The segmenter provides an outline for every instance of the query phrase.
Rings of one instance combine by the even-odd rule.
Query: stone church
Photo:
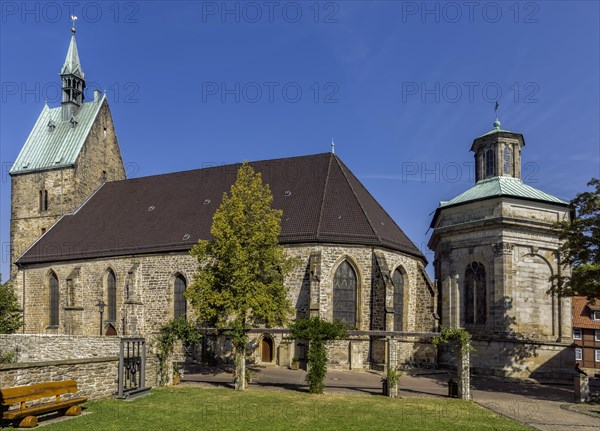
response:
[[[73,33],[61,74],[63,93],[61,107],[44,107],[10,172],[12,188],[11,238],[11,279],[24,312],[24,333],[149,336],[168,320],[183,315],[193,316],[183,295],[199,263],[188,252],[199,239],[209,239],[212,215],[235,180],[238,164],[126,180],[116,134],[107,98],[95,91],[93,100],[84,101],[85,79]],[[281,243],[290,255],[298,257],[301,263],[286,280],[296,317],[319,316],[326,319],[340,319],[356,330],[349,339],[336,342],[329,353],[334,367],[358,369],[382,366],[387,352],[382,331],[410,332],[394,348],[400,361],[412,363],[435,362],[435,349],[417,334],[436,331],[437,323],[435,290],[424,269],[428,261],[342,161],[333,152],[250,163],[272,190],[274,207],[283,209]],[[253,337],[253,353],[255,361],[288,365],[293,356],[303,359],[306,346],[285,340],[281,332],[264,329]],[[101,319],[99,303],[105,304]]]
[[[473,335],[475,351],[471,358],[474,372],[515,377],[570,377],[575,362],[572,348],[572,322],[571,299],[548,294],[551,276],[564,270],[558,255],[559,240],[552,228],[552,223],[569,219],[570,213],[567,203],[524,183],[521,178],[521,155],[525,142],[522,134],[503,130],[497,118],[492,130],[474,140],[470,150],[474,153],[476,185],[449,201],[440,203],[430,224],[433,232],[428,245],[435,253],[434,269],[438,292],[438,307],[442,325],[446,327],[464,327]]]
[[[523,135],[501,129],[498,120],[491,131],[475,140],[476,185],[460,195],[439,205],[430,227],[434,229],[429,245],[435,253],[435,283],[431,282],[424,269],[428,261],[337,155],[329,153],[251,162],[272,190],[274,207],[283,210],[280,244],[301,262],[286,281],[296,317],[319,316],[327,320],[340,319],[355,329],[347,339],[338,341],[329,349],[332,366],[344,369],[380,368],[393,357],[398,364],[431,364],[446,361],[430,343],[430,334],[441,326],[466,328],[472,333],[477,350],[472,357],[475,371],[519,377],[554,375],[573,365],[570,300],[547,294],[550,274],[559,274],[558,240],[550,224],[569,217],[567,203],[525,184],[520,178]],[[171,318],[194,315],[183,295],[198,265],[188,252],[199,239],[209,239],[212,215],[235,180],[237,164],[131,179],[126,178],[107,97],[96,91],[91,101],[84,101],[86,82],[73,31],[65,62],[61,70],[63,98],[60,107],[44,107],[11,170],[11,281],[24,311],[24,333],[149,336]],[[305,358],[306,346],[286,340],[281,329],[264,328],[254,333],[252,352],[255,362],[288,365],[293,357]],[[221,340],[213,346],[217,351],[227,351],[227,340]],[[386,341],[391,335],[397,341],[387,345]]]

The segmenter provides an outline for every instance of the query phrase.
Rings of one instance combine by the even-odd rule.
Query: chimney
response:
[[[97,89],[95,90],[94,91],[94,102],[96,102],[100,101],[101,97],[101,91]]]

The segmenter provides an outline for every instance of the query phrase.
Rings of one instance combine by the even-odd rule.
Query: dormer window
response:
[[[51,120],[49,120],[47,127],[49,132],[53,132],[56,127],[56,124]]]
[[[600,321],[600,311],[596,310],[592,312],[592,320],[596,321]]]
[[[74,116],[71,116],[70,120],[69,121],[70,124],[73,129],[78,123],[75,119]]]

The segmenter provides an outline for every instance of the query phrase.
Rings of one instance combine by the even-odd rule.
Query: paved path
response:
[[[566,430],[585,431],[600,431],[600,419],[564,409],[560,405],[572,403],[573,395],[572,387],[556,385],[545,385],[518,383],[510,383],[492,379],[472,378],[472,393],[474,401],[493,411],[543,431],[562,431]],[[343,371],[328,371],[325,392],[343,392],[372,395],[381,394],[381,375],[373,372]],[[290,370],[279,367],[252,367],[252,375],[255,380],[253,386],[275,390],[285,390],[308,391],[305,379],[306,372],[299,370]],[[439,397],[447,395],[448,373],[433,371],[427,374],[401,376],[400,384],[400,397]],[[231,385],[232,373],[214,368],[193,370],[185,375],[185,382],[195,382],[218,386]]]

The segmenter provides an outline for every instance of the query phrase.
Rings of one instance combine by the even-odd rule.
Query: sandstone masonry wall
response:
[[[17,352],[17,362],[0,365],[0,387],[10,387],[73,379],[78,382],[78,393],[70,396],[86,396],[93,400],[110,397],[118,388],[118,361],[120,337],[79,336],[26,334],[0,335],[1,351],[6,352],[11,350]],[[151,342],[147,339],[146,352],[146,386],[156,386],[158,382],[158,360]]]

